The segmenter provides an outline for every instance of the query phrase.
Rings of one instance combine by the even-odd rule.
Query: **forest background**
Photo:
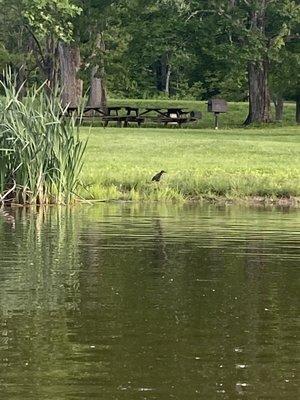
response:
[[[105,107],[108,98],[163,98],[205,100],[212,97],[222,97],[230,101],[249,101],[249,112],[244,124],[271,122],[270,104],[274,103],[276,112],[275,119],[282,120],[284,100],[296,102],[296,121],[300,122],[300,46],[299,42],[300,12],[299,1],[285,0],[207,0],[118,0],[0,0],[1,11],[0,20],[0,71],[9,65],[18,75],[18,83],[23,96],[29,86],[46,81],[49,91],[60,84],[63,89],[63,103],[76,106],[87,93],[88,105]]]

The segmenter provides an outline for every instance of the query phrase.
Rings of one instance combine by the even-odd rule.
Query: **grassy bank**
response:
[[[80,194],[84,197],[105,200],[117,199],[130,200],[176,200],[225,197],[233,199],[238,199],[257,196],[275,198],[300,196],[300,138],[299,127],[287,127],[256,129],[207,130],[132,128],[92,128],[89,134],[87,128],[83,128],[82,136],[89,139],[82,179],[88,190],[82,189]],[[157,184],[151,182],[152,175],[162,169],[168,172],[164,180]]]

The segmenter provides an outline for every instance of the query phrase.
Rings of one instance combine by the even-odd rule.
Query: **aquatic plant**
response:
[[[16,89],[15,79],[9,71],[6,71],[4,82],[0,82],[4,96],[0,103],[0,202],[8,201],[25,204],[68,203],[74,200],[79,183],[79,176],[83,163],[83,157],[86,146],[86,141],[80,139],[76,117],[61,118],[65,111],[61,105],[58,90],[49,93],[45,85],[35,86],[28,90],[26,98],[20,99],[20,90]]]

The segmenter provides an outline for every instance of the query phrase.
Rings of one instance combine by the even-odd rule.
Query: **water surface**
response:
[[[124,203],[112,205],[80,206],[70,209],[53,207],[47,210],[16,209],[8,211],[13,218],[0,214],[0,399],[13,400],[166,399],[299,399],[299,349],[297,339],[299,321],[300,211],[285,209],[255,209],[232,206],[179,206],[137,205]]]

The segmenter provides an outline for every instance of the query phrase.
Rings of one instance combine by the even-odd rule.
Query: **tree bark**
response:
[[[27,89],[27,82],[26,82],[28,77],[27,74],[27,62],[25,58],[23,61],[21,61],[20,65],[16,64],[16,89],[18,90],[19,94],[19,99],[22,99],[25,95],[26,97]],[[25,39],[24,30],[22,27],[17,35],[17,47],[23,52],[29,53],[29,41]]]
[[[103,59],[101,65],[94,65],[91,70],[90,87],[90,92],[88,102],[88,106],[95,107],[100,107],[105,109],[107,105],[107,95],[105,75],[105,69]],[[101,35],[99,34],[97,37],[96,47],[96,51],[99,50],[104,54],[105,48],[105,44]]]
[[[268,88],[268,83],[267,76],[268,74],[267,61],[257,61],[255,62],[250,62],[248,66],[249,95],[249,113],[244,123],[246,125],[250,124],[254,122],[263,123],[270,122],[270,98]]]
[[[80,50],[78,46],[71,45],[67,43],[60,42],[58,47],[60,63],[61,80],[62,90],[62,106],[78,107],[82,96],[83,82],[77,76],[78,71],[80,70],[81,61],[80,54]]]
[[[248,65],[249,98],[249,113],[244,123],[246,125],[256,122],[261,123],[270,122],[270,98],[268,88],[268,61],[266,57],[260,59],[262,60],[249,60]],[[250,29],[255,36],[257,31],[260,31],[261,35],[265,37],[265,32],[266,20],[265,16],[267,4],[267,0],[261,0],[250,12]]]
[[[172,66],[168,65],[166,67],[167,70],[166,75],[165,88],[165,92],[168,97],[169,97],[170,93],[170,83],[171,71],[171,67]]]
[[[46,79],[47,87],[50,89],[54,89],[58,82],[58,76],[57,71],[59,70],[58,53],[58,47],[57,40],[52,37],[53,36],[48,36],[46,39],[45,51],[43,67],[43,71]]]
[[[283,98],[281,96],[277,96],[273,98],[273,102],[275,107],[275,120],[278,121],[282,121],[283,117],[283,104],[284,106]]]
[[[58,82],[58,77],[57,73],[59,65],[58,46],[57,39],[52,35],[48,35],[45,39],[45,43],[43,48],[38,38],[28,25],[25,25],[30,37],[28,48],[28,52],[33,52],[43,78],[46,82],[46,87],[50,90],[54,88]]]
[[[296,99],[296,121],[299,125],[300,123],[300,96],[297,96]]]
[[[170,93],[170,81],[171,73],[170,58],[170,54],[171,53],[167,52],[161,56],[156,65],[156,80],[157,82],[156,87],[158,91],[160,91],[164,92],[168,97]]]
[[[167,96],[169,96],[170,92],[170,78],[171,74],[170,57],[170,52],[167,52],[162,56],[161,61],[161,69],[162,89]]]
[[[158,91],[162,91],[163,90],[162,79],[162,69],[161,60],[159,60],[155,63],[156,79],[156,88]]]

